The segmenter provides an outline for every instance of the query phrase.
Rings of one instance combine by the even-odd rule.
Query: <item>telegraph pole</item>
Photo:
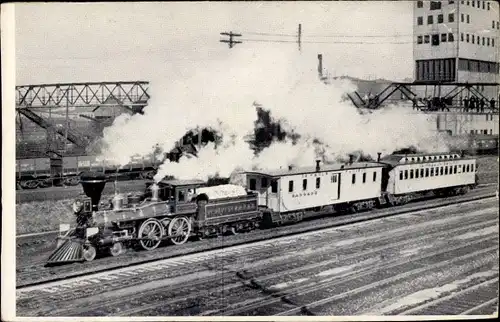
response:
[[[297,40],[299,52],[301,51],[301,39],[302,31],[301,24],[299,24],[298,27],[298,31]]]
[[[219,42],[228,43],[230,49],[231,48],[236,44],[241,43],[243,42],[235,40],[234,41],[233,37],[240,37],[243,35],[235,33],[234,34],[231,30],[228,34],[228,32],[221,32],[220,35],[227,36],[229,36],[229,40],[224,39]]]

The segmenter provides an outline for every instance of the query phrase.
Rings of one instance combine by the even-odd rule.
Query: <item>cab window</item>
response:
[[[307,179],[303,179],[303,189],[304,191],[307,190]]]
[[[183,190],[179,190],[178,193],[178,201],[181,202],[185,201],[185,194]]]
[[[257,179],[253,178],[249,180],[249,189],[252,190],[256,190],[256,180]]]
[[[293,192],[294,188],[294,183],[291,179],[289,182],[289,187],[288,191],[291,192]]]
[[[362,178],[362,182],[365,183],[366,181],[366,173],[363,173]]]
[[[264,178],[261,179],[261,186],[262,188],[266,188],[268,185],[268,179],[264,177]]]
[[[320,188],[320,184],[321,178],[317,177],[319,178],[316,178],[316,189],[319,189]]]

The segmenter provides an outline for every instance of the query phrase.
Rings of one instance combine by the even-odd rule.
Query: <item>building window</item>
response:
[[[495,29],[495,21],[492,21],[492,29]]]
[[[470,38],[469,34],[466,34],[466,42],[469,43],[470,39]]]
[[[466,4],[468,7],[470,5],[470,1],[467,1]]]
[[[485,1],[482,1],[482,8],[484,11],[485,7]]]
[[[436,35],[432,35],[432,46],[438,46],[439,44],[439,34],[434,34]]]
[[[431,1],[430,4],[430,10],[440,10],[441,8],[441,2],[439,1]]]
[[[352,174],[352,184],[355,184],[356,180],[356,174]]]
[[[377,177],[377,172],[373,172],[373,182],[375,182]]]
[[[432,16],[428,16],[427,23],[428,24],[433,24],[433,16],[431,15]]]
[[[444,22],[444,18],[443,14],[439,14],[437,19],[438,21],[438,23],[443,23]]]
[[[492,46],[494,47],[494,38],[492,38],[491,41]]]
[[[482,44],[484,47],[485,43],[485,37],[482,37]]]
[[[491,128],[489,134],[492,135],[493,133],[492,134],[492,130]]]
[[[461,42],[465,41],[464,40],[464,35],[465,34],[461,33]]]
[[[417,1],[417,8],[423,8],[423,1]]]
[[[423,25],[423,17],[417,17],[417,24],[419,25]]]
[[[473,35],[471,35],[471,41],[473,45],[475,42],[475,36]]]
[[[467,22],[469,25],[470,21],[470,16],[471,15],[467,14]]]
[[[445,33],[443,34],[441,34],[441,42],[446,42],[447,40],[447,34]]]
[[[500,30],[500,22],[498,21],[497,20],[496,25],[498,30]]]
[[[491,3],[487,2],[487,10],[490,10],[490,4]]]
[[[454,34],[453,33],[449,33],[448,36],[448,42],[454,42]]]
[[[430,36],[428,35],[424,35],[424,43],[427,44],[430,42]]]
[[[454,15],[455,14],[452,13],[448,14],[448,22],[454,22]]]
[[[487,46],[490,46],[490,38],[489,37],[485,38],[487,39]]]
[[[250,179],[250,183],[249,186],[250,190],[256,190],[256,179]]]
[[[465,17],[463,13],[461,15],[461,22],[464,22],[465,20],[465,18],[463,17]]]
[[[417,44],[422,44],[423,42],[423,37],[421,36],[417,36]]]
[[[455,1],[448,1],[449,4],[454,4]]]
[[[472,7],[475,7],[475,1],[472,1]]]
[[[294,188],[294,183],[291,179],[291,181],[289,181],[289,185],[288,190],[289,192],[293,192]]]
[[[318,177],[317,179],[316,177],[316,189],[319,189],[320,187],[320,179],[322,179]]]
[[[307,190],[307,179],[303,179],[303,189],[304,191]]]

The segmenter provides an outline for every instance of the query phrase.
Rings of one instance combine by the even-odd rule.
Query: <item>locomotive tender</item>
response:
[[[307,217],[336,212],[354,212],[380,207],[400,205],[420,196],[431,193],[440,196],[463,194],[477,185],[476,159],[450,153],[433,154],[389,155],[374,162],[355,162],[321,165],[319,160],[313,167],[279,169],[274,171],[249,171],[241,173],[243,180],[240,185],[230,184],[208,187],[201,180],[163,180],[157,183],[147,183],[145,193],[125,196],[116,194],[108,204],[99,201],[106,181],[102,174],[88,173],[81,176],[81,183],[87,197],[76,200],[73,209],[76,219],[76,227],[72,228],[67,224],[60,224],[60,245],[49,258],[48,264],[95,259],[98,250],[108,251],[113,257],[119,255],[127,245],[134,245],[146,250],[156,249],[164,239],[174,244],[183,244],[191,237],[200,238],[251,230],[256,228],[297,222]]]

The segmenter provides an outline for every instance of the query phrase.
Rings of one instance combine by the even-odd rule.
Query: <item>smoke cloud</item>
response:
[[[315,56],[302,56],[293,51],[285,52],[280,48],[270,47],[254,52],[243,46],[235,46],[224,59],[202,66],[179,68],[174,75],[166,75],[154,82],[151,89],[152,97],[143,115],[122,115],[104,132],[101,157],[123,166],[135,155],[148,155],[157,144],[163,151],[169,151],[187,131],[197,127],[210,127],[222,135],[222,143],[216,146],[210,143],[200,151],[197,158],[182,157],[178,164],[167,161],[161,166],[155,179],[159,180],[166,175],[173,175],[178,178],[195,178],[206,179],[210,176],[217,175],[228,178],[235,170],[252,169],[273,169],[290,166],[314,165],[314,160],[320,158],[326,162],[333,162],[343,158],[348,154],[357,151],[376,159],[377,153],[388,154],[395,150],[411,146],[431,152],[446,150],[444,142],[438,139],[431,122],[427,120],[425,114],[412,114],[404,107],[393,105],[362,116],[344,95],[356,89],[353,84],[345,80],[335,80],[326,85],[318,80]],[[255,103],[270,111],[273,119],[279,122],[284,131],[298,133],[300,137],[295,144],[289,140],[275,142],[256,155],[244,138],[253,132],[257,114]]]

